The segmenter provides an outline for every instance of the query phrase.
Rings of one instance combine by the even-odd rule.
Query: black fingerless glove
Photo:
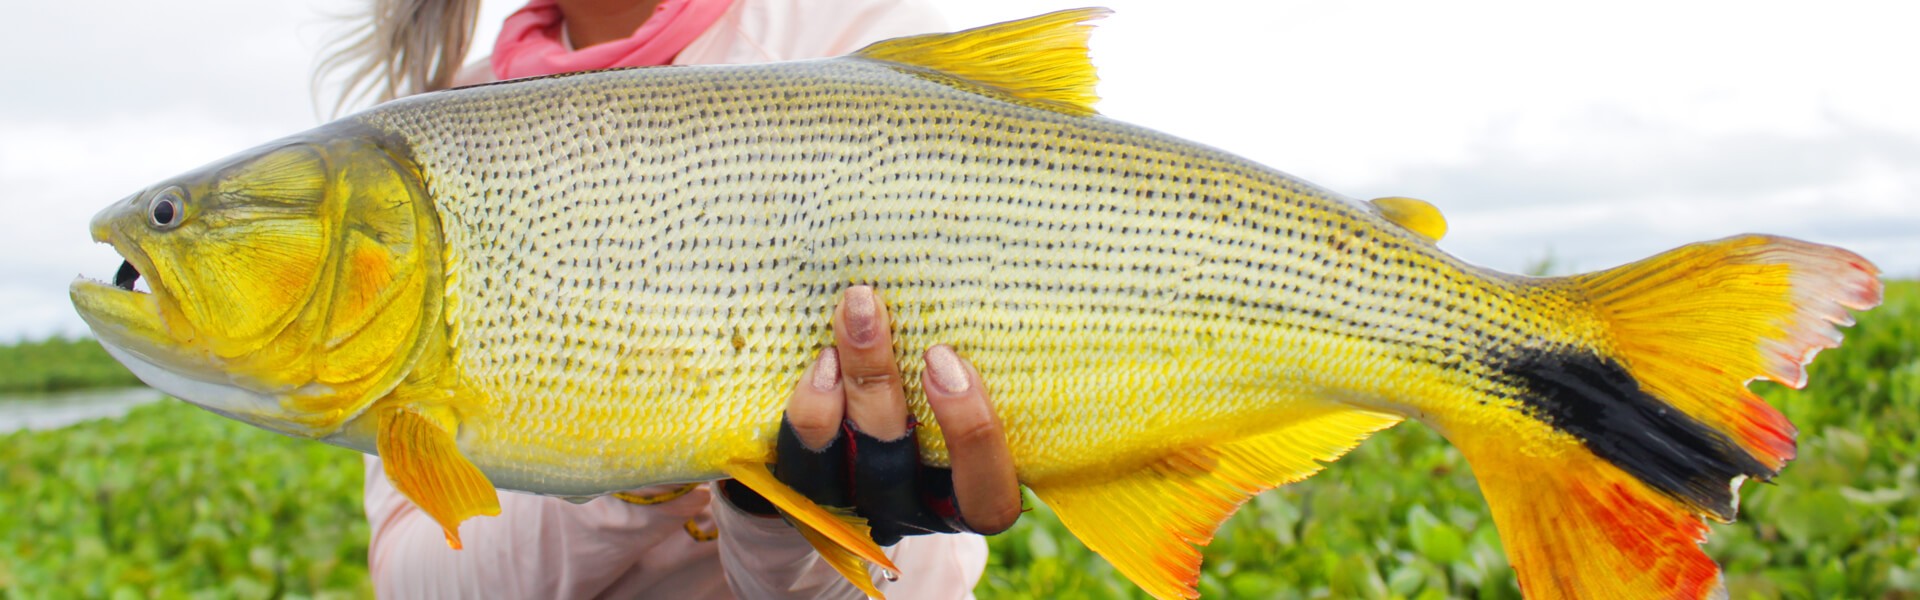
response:
[[[910,416],[906,434],[895,440],[882,441],[856,429],[850,422],[844,422],[839,432],[825,448],[817,451],[805,447],[790,422],[783,417],[777,441],[774,475],[781,481],[821,506],[851,509],[868,521],[874,542],[882,546],[891,546],[906,536],[967,531],[957,508],[950,469],[921,466],[915,431],[917,424]],[[778,512],[769,501],[737,481],[722,482],[721,491],[734,506],[753,515],[772,516]]]

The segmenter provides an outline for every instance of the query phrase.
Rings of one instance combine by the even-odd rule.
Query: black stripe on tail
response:
[[[1644,391],[1618,360],[1566,347],[1560,350],[1511,354],[1502,366],[1510,383],[1523,391],[1520,400],[1528,414],[1577,438],[1595,454],[1662,492],[1692,505],[1722,521],[1732,520],[1736,511],[1731,480],[1742,475],[1766,480],[1778,474],[1751,456],[1731,438]]]

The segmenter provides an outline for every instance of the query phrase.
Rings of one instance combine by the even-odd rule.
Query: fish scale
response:
[[[987,373],[1024,477],[1044,477],[1048,469],[1108,467],[1111,441],[1147,431],[1187,430],[1168,443],[1249,434],[1245,424],[1221,422],[1255,405],[1320,404],[1311,386],[1275,394],[1274,372],[1329,373],[1318,387],[1360,390],[1389,368],[1390,357],[1443,324],[1415,306],[1395,274],[1461,268],[1360,205],[1245,160],[1120,122],[1076,117],[998,101],[869,61],[839,60],[776,67],[683,67],[552,77],[501,90],[484,86],[390,105],[359,118],[408,142],[440,215],[460,308],[450,313],[460,365],[519,426],[475,434],[471,447],[521,448],[497,467],[486,450],[472,456],[502,485],[550,488],[566,480],[588,494],[653,482],[709,479],[712,460],[677,440],[718,439],[737,444],[766,444],[793,381],[831,336],[828,316],[837,291],[850,283],[875,284],[893,309],[898,354],[914,357],[936,342],[954,345]],[[910,360],[904,373],[928,464],[945,465],[945,450]],[[550,437],[526,428],[528,419],[570,423],[648,423],[656,426]],[[1476,288],[1435,286],[1423,293],[1466,305]],[[1155,386],[1093,374],[1157,373]],[[623,154],[591,164],[576,159],[608,147]],[[1354,288],[1356,271],[1395,285]],[[465,272],[516,274],[497,286]],[[1356,231],[1381,238],[1362,253]],[[528,404],[576,407],[562,412],[529,410]],[[1336,298],[1369,295],[1367,309]],[[1181,392],[1143,395],[1152,386]]]
[[[1876,267],[1839,248],[1756,234],[1698,243],[1598,273],[1532,279],[1469,266],[1437,248],[1446,223],[1429,203],[1399,197],[1358,203],[1219,150],[1094,115],[1084,22],[1105,12],[1083,8],[963,32],[886,40],[845,58],[773,65],[620,70],[526,80],[413,96],[227,159],[132,196],[95,216],[92,235],[127,257],[112,283],[76,280],[71,294],[106,349],[151,384],[221,414],[275,430],[380,454],[387,477],[460,547],[460,522],[500,512],[494,487],[581,498],[648,484],[731,478],[774,503],[829,564],[863,592],[879,594],[862,562],[893,570],[863,522],[824,509],[769,473],[775,429],[791,387],[831,335],[833,302],[849,285],[874,284],[888,304],[897,357],[912,357],[941,342],[967,357],[988,385],[1019,478],[1085,544],[1156,598],[1196,596],[1202,544],[1251,495],[1312,476],[1373,433],[1411,418],[1439,430],[1471,463],[1525,593],[1531,597],[1725,597],[1720,569],[1700,548],[1708,519],[1732,520],[1740,481],[1774,477],[1795,452],[1793,425],[1746,387],[1755,378],[1801,387],[1814,352],[1840,343],[1839,326],[1881,299]],[[920,388],[921,361],[904,360],[904,384],[925,464],[947,465],[947,446]]]

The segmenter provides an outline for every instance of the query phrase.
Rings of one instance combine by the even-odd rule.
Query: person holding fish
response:
[[[910,533],[1004,528],[1018,516],[1017,482],[1046,505],[1073,536],[1153,598],[1197,596],[1205,544],[1255,494],[1309,478],[1375,433],[1411,420],[1438,430],[1472,466],[1523,594],[1530,598],[1726,598],[1726,576],[1701,545],[1711,520],[1734,520],[1742,481],[1773,479],[1797,453],[1793,422],[1747,387],[1754,379],[1804,387],[1808,362],[1884,295],[1877,266],[1844,248],[1756,233],[1694,243],[1618,267],[1560,277],[1523,277],[1476,266],[1439,248],[1446,222],[1434,205],[1403,197],[1361,202],[1219,149],[1097,114],[1087,38],[1107,9],[1082,7],[949,33],[890,38],[829,59],[533,77],[399,99],[239,153],[113,201],[88,223],[88,234],[124,259],[111,279],[75,278],[69,296],[104,348],[148,384],[226,418],[383,457],[368,481],[374,575],[386,595],[806,597],[965,597],[980,566],[979,540]],[[758,16],[709,21],[765,58],[791,57],[765,28],[853,10],[768,12],[773,0],[734,0]],[[377,26],[365,31],[389,92],[397,72],[431,90],[464,57],[431,47],[427,69],[379,48],[420,47]],[[551,15],[509,26],[496,57],[510,63],[524,27],[574,53],[593,35]],[[500,491],[580,499],[629,492],[575,506]],[[682,17],[665,1],[640,23]],[[698,38],[649,56],[689,56]],[[411,9],[382,15],[422,23]]]
[[[836,574],[764,498],[736,482],[659,486],[580,502],[523,494],[501,494],[499,518],[471,520],[458,528],[465,550],[450,549],[440,524],[394,488],[376,457],[367,457],[365,507],[372,526],[369,567],[378,594],[389,597],[860,597],[862,592]],[[847,288],[833,317],[835,345],[824,348],[794,388],[780,435],[776,474],[822,505],[853,508],[873,525],[873,536],[908,577],[878,584],[880,590],[911,598],[968,598],[985,565],[986,547],[979,536],[919,534],[1004,531],[1020,516],[1021,500],[1007,444],[977,371],[945,345],[927,350],[922,387],[953,455],[953,470],[922,468],[883,301],[873,288]],[[507,18],[491,57],[459,69],[478,7],[474,0],[375,0],[372,16],[321,68],[350,72],[340,103],[364,93],[384,102],[406,93],[577,71],[653,65],[754,63],[842,55],[876,40],[944,29],[936,12],[914,0],[536,0]]]

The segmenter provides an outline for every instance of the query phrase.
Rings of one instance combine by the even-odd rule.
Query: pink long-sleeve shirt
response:
[[[671,598],[675,600],[746,598],[861,598],[861,594],[824,563],[792,528],[779,519],[750,516],[711,494],[706,486],[666,503],[644,506],[605,496],[577,506],[562,499],[507,492],[500,493],[502,512],[498,517],[470,519],[460,527],[464,550],[449,550],[438,524],[389,484],[377,458],[367,457],[365,506],[372,531],[369,568],[378,595],[393,598]],[[973,535],[932,535],[908,538],[886,551],[903,573],[898,581],[879,580],[879,589],[890,597],[918,599],[969,598],[988,557],[983,539]],[[688,524],[701,533],[717,533],[717,539],[700,539],[688,531]]]
[[[944,20],[925,0],[734,0],[716,22],[675,56],[671,65],[746,64],[841,56],[880,40],[947,30]],[[497,80],[487,59],[466,65],[455,77],[455,86],[485,83]]]
[[[801,536],[782,520],[745,515],[704,487],[671,501],[646,507],[606,496],[578,505],[559,499],[508,492],[500,493],[502,512],[498,517],[470,519],[460,527],[465,550],[449,550],[437,523],[391,486],[377,458],[368,457],[364,504],[371,527],[370,571],[377,594],[392,598],[669,598],[676,600],[743,598],[859,598],[861,594],[818,558]],[[837,56],[882,39],[945,30],[944,21],[920,0],[735,0],[715,24],[677,55],[673,64],[738,64]],[[891,597],[918,599],[969,598],[986,564],[986,543],[975,535],[934,535],[909,538],[886,551],[903,573],[899,581],[879,581],[879,589]],[[465,86],[494,80],[484,59],[462,70],[454,83]],[[717,532],[717,539],[703,541],[687,531],[689,522],[699,532]]]

